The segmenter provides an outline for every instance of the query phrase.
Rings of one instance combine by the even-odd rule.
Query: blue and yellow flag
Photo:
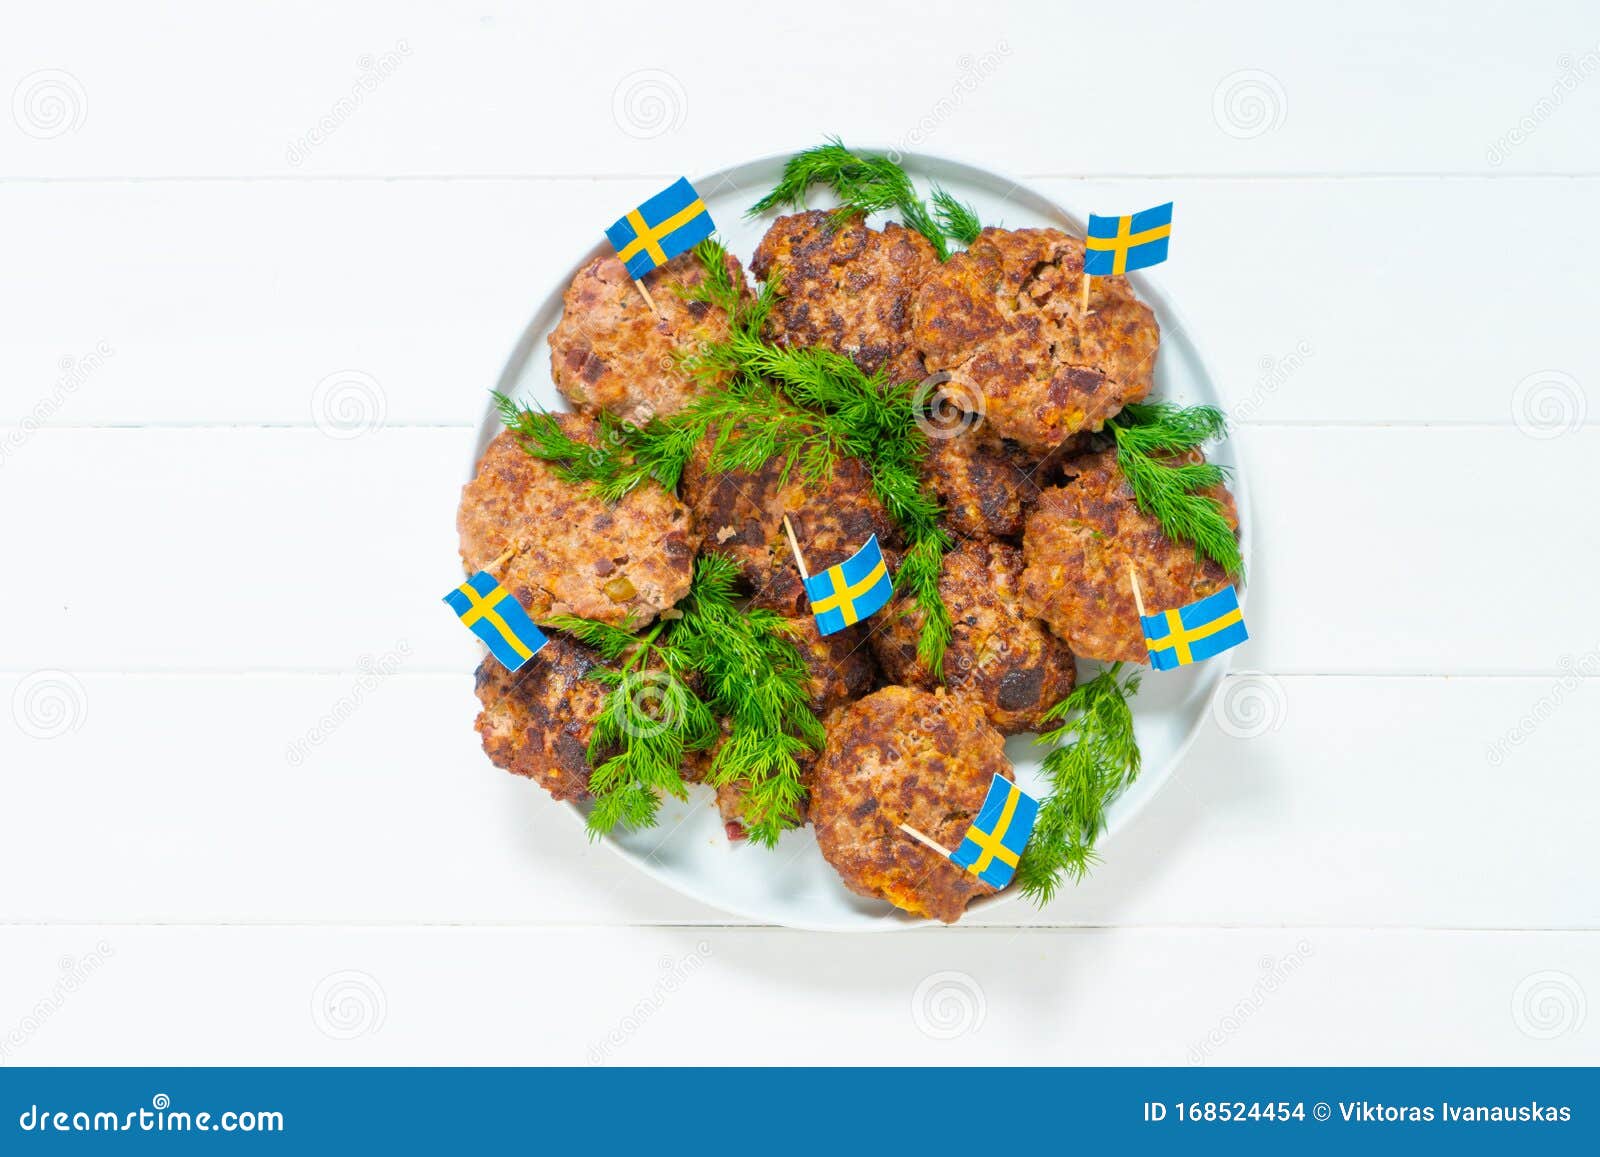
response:
[[[821,636],[827,636],[868,617],[886,604],[893,594],[893,583],[875,533],[862,548],[844,562],[803,580]]]
[[[1212,657],[1245,641],[1248,636],[1235,589],[1231,586],[1178,609],[1141,618],[1152,667],[1157,670],[1168,670]]]
[[[510,671],[518,670],[549,641],[514,597],[487,571],[479,571],[444,598],[468,628],[487,644],[492,654]]]
[[[1173,207],[1173,203],[1169,202],[1128,216],[1108,217],[1090,215],[1086,238],[1085,273],[1092,276],[1112,276],[1158,264],[1167,259]]]
[[[701,198],[686,178],[680,178],[666,189],[650,198],[607,229],[606,233],[631,277],[639,279],[652,270],[688,250],[715,230],[715,225]]]
[[[1019,860],[1033,829],[1040,804],[1009,780],[996,773],[992,781],[985,801],[959,848],[949,856],[951,861],[997,889],[1006,887],[1014,876]]]

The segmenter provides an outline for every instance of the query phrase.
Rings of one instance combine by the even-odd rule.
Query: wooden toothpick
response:
[[[1137,611],[1142,620],[1146,616],[1145,608],[1142,600],[1142,594],[1133,563],[1130,561],[1127,566]]]
[[[658,317],[660,316],[659,311],[643,281],[640,279],[635,278],[634,283],[645,301],[651,312]]]
[[[1093,278],[1085,270],[1083,277],[1081,291],[1081,312],[1086,316],[1089,312],[1089,302]]]
[[[803,579],[808,579],[810,576],[791,524],[786,513],[783,518],[783,525],[796,562]]]
[[[916,828],[906,823],[901,823],[897,826],[904,832],[939,854],[943,857],[948,858],[950,853],[934,840]]]
[[[504,564],[520,551],[521,547],[515,543],[506,548],[504,552],[493,561],[485,565],[483,569],[490,572]]]

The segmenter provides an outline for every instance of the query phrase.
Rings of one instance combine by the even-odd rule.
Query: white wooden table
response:
[[[0,1063],[1600,1062],[1600,768],[1597,764],[1600,393],[1600,23],[1592,4],[1234,6],[923,3],[897,19],[858,3],[661,5],[62,3],[11,10],[0,64],[0,352]],[[1258,495],[1253,634],[1211,722],[1173,781],[1083,886],[1040,913],[1019,904],[951,931],[835,938],[734,923],[638,875],[476,749],[470,641],[436,601],[454,569],[453,511],[475,420],[528,313],[600,215],[682,174],[806,145],[831,132],[1011,170],[1075,206],[1179,202],[1181,242],[1155,276],[1182,306],[1240,420]]]

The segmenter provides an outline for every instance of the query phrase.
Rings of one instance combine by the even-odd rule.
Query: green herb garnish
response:
[[[1220,410],[1208,406],[1182,407],[1160,401],[1128,404],[1105,428],[1115,437],[1117,462],[1133,491],[1140,509],[1155,518],[1170,539],[1193,543],[1198,555],[1218,562],[1229,576],[1241,577],[1244,569],[1237,536],[1217,498],[1205,492],[1226,482],[1228,469],[1210,462],[1181,462],[1181,456],[1226,433],[1226,418]]]
[[[1119,684],[1120,662],[1075,689],[1046,713],[1045,718],[1061,725],[1037,737],[1036,743],[1051,746],[1042,767],[1052,789],[1041,805],[1036,824],[1019,866],[1018,877],[1023,894],[1042,906],[1055,896],[1064,875],[1080,882],[1097,859],[1095,844],[1104,827],[1106,807],[1137,777],[1141,760],[1128,699],[1139,689],[1140,675],[1135,673]]]
[[[739,568],[724,556],[708,555],[697,560],[691,591],[680,607],[681,617],[658,622],[645,634],[573,616],[558,616],[550,624],[593,647],[608,661],[622,660],[620,668],[595,667],[589,675],[609,687],[593,729],[587,753],[592,767],[589,789],[595,801],[587,825],[593,839],[620,825],[630,831],[655,825],[662,795],[687,796],[681,770],[686,753],[710,749],[719,738],[718,715],[730,720],[729,736],[714,758],[707,780],[713,784],[746,783],[745,820],[751,840],[771,847],[783,831],[797,826],[805,793],[797,756],[821,746],[824,731],[809,706],[809,673],[793,640],[794,626],[773,611],[740,608],[733,596]]]
[[[920,198],[908,174],[899,164],[885,156],[854,153],[835,136],[827,142],[792,156],[786,163],[779,184],[749,210],[751,216],[775,207],[804,208],[808,188],[819,184],[830,188],[841,203],[831,217],[836,226],[857,215],[896,211],[907,226],[922,234],[934,248],[941,262],[949,258],[948,237],[969,243],[982,228],[972,210],[942,190],[935,190],[933,210]]]

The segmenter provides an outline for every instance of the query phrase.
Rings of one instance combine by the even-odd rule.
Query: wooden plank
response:
[[[43,1064],[914,1064],[1592,1064],[1600,1059],[1600,1031],[1583,1012],[1600,982],[1600,934],[1436,933],[1309,929],[929,933],[890,937],[831,937],[762,930],[147,928],[80,926],[0,929],[0,1014],[10,1063]]]
[[[410,644],[417,671],[467,671],[476,661],[475,644],[436,600],[458,577],[453,518],[473,439],[467,429],[388,428],[348,440],[309,429],[38,430],[7,456],[0,517],[36,564],[9,569],[1,580],[0,627],[8,670],[354,670],[358,657]],[[1237,654],[1238,664],[1280,673],[1555,673],[1563,656],[1600,640],[1600,615],[1582,584],[1557,579],[1600,569],[1600,540],[1582,530],[1597,433],[1591,426],[1548,441],[1507,428],[1265,428],[1251,431],[1242,443],[1255,489],[1256,550],[1248,612],[1254,638]],[[1516,591],[1542,594],[1518,599],[1514,617],[1503,610]]]
[[[62,4],[20,14],[4,68],[8,88],[26,87],[15,131],[0,136],[0,175],[14,177],[680,173],[814,141],[823,133],[988,160],[1034,173],[1597,172],[1600,146],[1590,129],[1600,108],[1600,87],[1592,82],[1596,32],[1580,0],[1541,5],[1508,22],[1489,4],[1406,10],[1371,0],[1312,15],[1253,0],[1220,20],[1206,7],[1146,11],[1037,5],[992,15],[944,0],[928,5],[912,30],[897,12],[823,0],[799,12],[715,0],[688,22],[661,6],[531,8],[497,0],[464,10],[398,8],[372,0],[332,10],[300,0],[251,15],[185,0],[152,19],[116,4]],[[1061,67],[1062,46],[1078,46],[1071,69]]]
[[[491,767],[471,730],[476,706],[468,674],[416,675],[405,654],[387,652],[354,676],[43,676],[0,678],[0,812],[17,819],[0,849],[0,922],[168,922],[661,924],[741,922],[683,898],[585,838],[576,819],[529,784]],[[974,917],[971,923],[1141,926],[1310,925],[1600,929],[1589,831],[1600,797],[1592,766],[1592,721],[1600,704],[1600,679],[1420,679],[1250,676],[1232,678],[1172,781],[1130,828],[1108,843],[1093,877],[1041,912],[1022,901]],[[764,852],[730,851],[729,871]]]
[[[651,190],[654,180],[147,182],[0,185],[0,238],[26,276],[0,284],[8,340],[0,344],[0,417],[49,425],[251,423],[309,425],[344,413],[392,425],[475,422],[522,327],[602,221],[601,206],[626,207]],[[1237,420],[1249,422],[1512,422],[1544,413],[1578,422],[1600,416],[1600,353],[1587,341],[1600,239],[1586,209],[1600,196],[1600,180],[1171,180],[1038,182],[1044,193],[1079,211],[1177,200],[1180,228],[1172,261],[1151,272],[1178,304]],[[1561,246],[1548,245],[1548,221],[1572,222]]]

